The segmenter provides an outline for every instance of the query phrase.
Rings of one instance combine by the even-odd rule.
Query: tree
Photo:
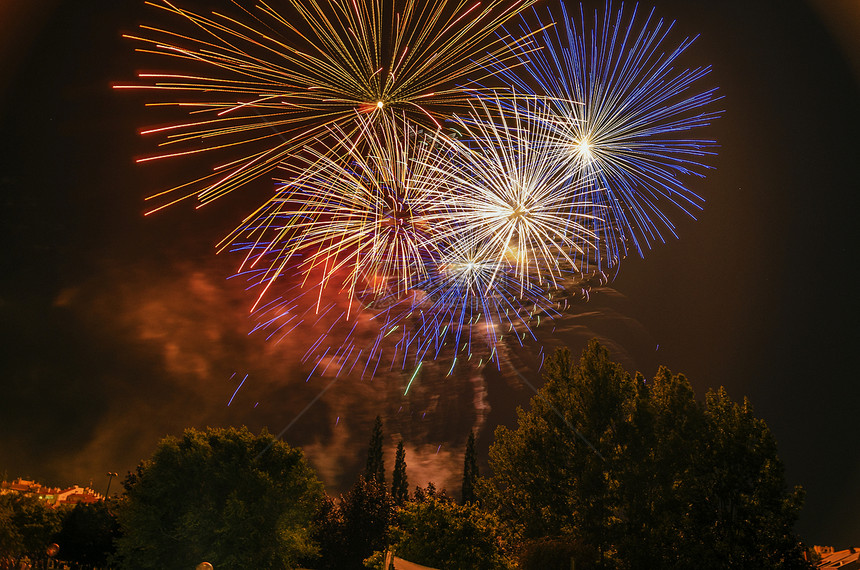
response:
[[[467,443],[464,461],[464,468],[461,494],[463,503],[471,502],[475,501],[474,485],[479,475],[475,445],[475,440],[474,431],[470,431],[470,434]]]
[[[31,560],[45,560],[47,546],[53,542],[53,537],[60,529],[61,521],[59,512],[38,499],[14,493],[0,495],[0,565],[17,567],[17,560],[25,556]]]
[[[518,570],[569,570],[573,567],[577,570],[592,570],[595,566],[597,556],[593,549],[582,544],[573,537],[553,537],[555,538],[532,539],[521,544],[518,549]]]
[[[753,416],[750,404],[734,404],[723,389],[708,394],[704,404],[697,402],[688,380],[662,367],[651,383],[639,375],[631,376],[618,364],[611,361],[607,350],[592,340],[575,366],[567,350],[558,351],[545,365],[545,384],[531,401],[529,411],[518,410],[517,429],[498,428],[490,454],[492,476],[479,484],[482,499],[506,520],[520,524],[525,539],[547,538],[575,543],[593,551],[597,568],[803,568],[800,543],[791,531],[802,502],[802,491],[787,489],[773,438],[763,421]]]
[[[317,517],[314,527],[314,538],[321,546],[319,557],[311,562],[311,566],[320,570],[356,570],[364,568],[363,561],[375,551],[383,550],[388,543],[389,530],[392,520],[394,506],[391,497],[382,484],[375,479],[359,476],[358,480],[346,495],[340,497],[339,503],[328,498]]]
[[[629,414],[636,391],[633,381],[620,365],[611,362],[607,350],[594,342],[583,353],[579,366],[574,366],[569,350],[559,350],[544,365],[545,385],[531,401],[529,412],[517,409],[518,426],[515,431],[502,426],[496,428],[494,445],[489,449],[492,474],[490,492],[483,495],[503,518],[521,524],[525,539],[576,535],[583,542],[596,548],[602,557],[611,557],[618,537],[623,534],[612,496],[618,487],[612,476],[625,461],[623,452],[617,449],[619,432]]]
[[[751,403],[746,399],[740,404],[732,401],[724,388],[706,394],[704,413],[706,431],[700,445],[695,448],[694,463],[697,467],[694,492],[691,500],[694,528],[705,544],[713,546],[709,550],[712,555],[710,565],[701,567],[754,569],[763,568],[808,568],[802,560],[804,548],[792,530],[803,503],[803,490],[799,487],[789,490],[785,482],[783,463],[778,459],[776,442],[763,420],[755,417]]]
[[[181,438],[167,437],[160,442],[154,454],[140,469],[116,512],[124,534],[117,542],[118,552],[127,568],[191,568],[206,560],[218,568],[292,568],[298,558],[314,552],[308,529],[313,515],[323,497],[322,485],[305,462],[301,451],[292,448],[265,431],[256,437],[245,427],[228,429],[186,430]]]
[[[415,563],[445,570],[456,570],[466,568],[473,570],[499,570],[516,567],[508,553],[510,539],[505,528],[495,516],[482,510],[473,503],[458,505],[450,500],[434,496],[426,496],[421,502],[410,502],[398,509],[395,535],[397,539],[393,547],[397,556]]]
[[[14,512],[11,501],[14,495],[10,494],[0,495],[0,553],[4,553],[0,557],[0,567],[6,567],[7,558],[16,554],[21,540],[20,534],[14,524]],[[7,561],[11,564],[11,560]]]
[[[322,570],[335,570],[345,566],[345,559],[348,555],[345,548],[346,541],[345,534],[346,526],[339,503],[332,497],[326,496],[315,515],[311,526],[312,530],[312,539],[320,549],[303,560],[303,566],[307,566]]]
[[[384,468],[383,445],[382,422],[380,416],[376,416],[374,425],[369,444],[367,462],[364,476],[369,479],[372,478],[383,485],[385,479]]]
[[[452,501],[453,499],[447,495],[446,490],[437,491],[434,483],[428,482],[427,486],[423,488],[417,485],[414,491],[412,499],[415,502],[422,502],[431,499],[437,499],[445,501]]]
[[[392,497],[395,505],[400,506],[408,499],[408,482],[406,472],[405,451],[402,439],[398,443],[395,460],[392,483]]]
[[[77,504],[73,509],[69,509],[63,517],[61,530],[55,538],[55,542],[60,546],[60,558],[65,561],[94,566],[106,566],[116,550],[114,542],[119,536],[119,526],[108,501],[101,501],[91,504]]]
[[[341,505],[345,526],[345,545],[347,552],[352,553],[354,565],[341,567],[345,570],[362,568],[362,562],[376,550],[383,550],[388,542],[388,535],[394,510],[391,496],[380,481],[360,477],[357,482],[342,500]]]

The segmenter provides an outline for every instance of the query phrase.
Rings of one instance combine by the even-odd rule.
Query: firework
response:
[[[492,360],[498,345],[506,335],[520,342],[527,336],[533,337],[532,327],[538,315],[548,316],[557,313],[549,291],[535,284],[523,280],[516,272],[511,261],[497,259],[492,243],[482,246],[470,236],[466,235],[447,244],[444,260],[420,287],[424,294],[421,305],[416,308],[421,317],[414,338],[419,339],[416,349],[422,358],[428,354],[436,359],[447,347],[449,354],[470,356],[478,351],[484,359]]]
[[[307,275],[320,274],[319,281],[312,284],[324,290],[337,275],[343,275],[339,287],[351,299],[355,297],[367,304],[390,303],[409,292],[419,282],[427,278],[427,264],[439,258],[437,240],[448,233],[441,229],[444,222],[439,178],[427,172],[445,156],[435,139],[404,119],[373,118],[358,114],[347,131],[339,125],[329,126],[331,146],[321,144],[319,149],[311,148],[282,168],[293,177],[283,183],[275,197],[263,208],[255,213],[226,240],[225,247],[238,243],[247,251],[245,265],[250,268],[263,265],[269,268],[260,275],[260,281],[270,285],[287,269]]]
[[[234,0],[241,18],[215,12],[205,16],[162,0],[151,4],[183,19],[187,32],[144,26],[142,50],[183,62],[197,74],[140,74],[143,85],[129,87],[162,91],[192,119],[144,132],[162,136],[165,152],[142,161],[207,152],[225,161],[206,175],[155,196],[161,207],[192,196],[206,203],[280,167],[282,175],[272,196],[222,241],[219,248],[244,254],[239,271],[258,295],[252,316],[271,339],[283,338],[297,328],[313,331],[302,360],[322,374],[374,373],[383,362],[414,370],[410,385],[427,359],[461,359],[496,360],[505,340],[534,338],[533,327],[566,309],[570,299],[587,292],[632,249],[640,254],[674,230],[666,205],[693,215],[703,200],[683,184],[687,176],[702,176],[715,143],[687,135],[720,115],[710,108],[717,94],[697,87],[710,69],[674,70],[692,39],[667,52],[662,47],[672,27],[648,14],[639,25],[636,8],[629,17],[609,3],[589,30],[582,9],[577,20],[561,4],[561,16],[509,33],[503,27],[535,1],[472,3],[462,0],[287,1],[277,10],[261,0],[251,9]],[[500,79],[508,86],[491,88]]]
[[[498,73],[518,90],[540,96],[547,110],[547,128],[553,131],[552,139],[567,156],[573,180],[593,186],[593,203],[583,211],[592,213],[590,227],[599,240],[599,247],[591,249],[584,261],[604,270],[615,268],[631,249],[641,255],[667,232],[676,235],[668,210],[676,208],[691,216],[702,207],[703,199],[684,185],[689,176],[702,176],[707,167],[701,160],[714,152],[715,142],[694,137],[688,132],[707,125],[721,113],[711,109],[717,98],[715,89],[702,89],[701,84],[711,67],[677,70],[679,59],[695,39],[686,38],[676,47],[666,49],[667,37],[673,25],[656,18],[652,9],[640,22],[638,6],[627,17],[622,9],[615,10],[607,1],[603,17],[594,12],[594,29],[589,29],[581,7],[577,19],[560,2],[560,17],[549,9],[546,16],[557,25],[545,28],[534,38],[543,48],[520,59],[522,64],[512,70],[507,63],[496,67]],[[524,20],[520,31],[528,31]]]
[[[496,331],[523,333],[536,312],[546,313],[552,305],[545,289],[525,268],[561,275],[558,265],[568,247],[582,249],[568,214],[577,194],[555,170],[562,171],[563,162],[549,162],[545,153],[527,151],[530,129],[521,116],[511,128],[489,123],[478,113],[458,123],[460,131],[482,133],[484,138],[463,144],[437,131],[428,133],[404,121],[373,120],[358,114],[351,138],[341,131],[332,135],[333,146],[307,150],[303,160],[284,168],[293,174],[269,205],[249,218],[227,242],[246,252],[246,267],[257,270],[254,278],[261,287],[260,300],[272,283],[286,273],[302,275],[302,287],[294,290],[294,297],[312,297],[308,290],[318,290],[316,312],[323,311],[323,290],[345,296],[348,305],[338,313],[344,323],[359,311],[376,323],[380,338],[397,339],[390,353],[417,360],[429,353],[437,356],[445,345],[472,353],[472,340],[480,338],[490,354],[501,335]],[[259,316],[263,326],[279,328],[297,320],[296,304],[282,299],[272,305],[265,304]],[[499,157],[518,161],[509,174],[501,164],[489,165]],[[506,201],[513,197],[527,206],[512,214]],[[473,149],[492,144],[494,149],[487,154]],[[551,260],[544,254],[554,249],[562,252]],[[571,235],[553,226],[563,222]],[[496,139],[485,138],[492,131]]]
[[[469,2],[465,0],[385,0],[317,2],[313,0],[292,0],[278,10],[261,0],[251,9],[234,0],[239,17],[217,12],[206,15],[187,10],[167,0],[147,3],[181,18],[188,29],[187,33],[145,25],[140,36],[126,36],[142,43],[139,51],[166,57],[200,73],[141,73],[141,84],[116,86],[154,91],[174,99],[154,104],[178,107],[189,112],[190,120],[142,132],[162,136],[165,152],[139,160],[147,161],[211,151],[225,161],[210,173],[151,197],[161,202],[157,209],[193,196],[206,203],[271,171],[309,142],[333,131],[327,128],[335,124],[345,130],[357,112],[373,115],[402,113],[420,124],[438,126],[450,108],[463,104],[472,96],[469,87],[493,74],[486,65],[492,60],[504,63],[523,51],[517,49],[524,39],[495,34],[503,24],[536,0]]]
[[[269,340],[280,343],[297,330],[316,331],[314,338],[303,335],[304,351],[302,361],[309,364],[316,373],[333,375],[348,374],[357,369],[363,375],[373,376],[379,368],[418,368],[427,360],[447,362],[450,374],[459,360],[498,361],[499,346],[510,338],[515,344],[534,337],[533,327],[558,315],[560,304],[540,287],[524,287],[512,272],[499,272],[496,260],[473,248],[474,242],[464,241],[447,244],[446,261],[428,268],[427,278],[415,285],[408,295],[389,299],[389,303],[362,304],[345,296],[302,286],[294,274],[285,275],[278,290],[282,295],[261,304],[252,315],[257,323],[255,330],[264,332]],[[248,281],[259,284],[259,276],[249,272]],[[337,286],[330,277],[326,284],[337,293]]]
[[[477,244],[473,249],[487,252],[500,271],[509,266],[523,284],[530,282],[542,287],[557,287],[568,274],[581,272],[574,258],[593,248],[595,235],[588,228],[597,214],[585,211],[593,209],[587,177],[571,182],[565,154],[558,151],[560,144],[543,111],[534,98],[524,98],[512,93],[495,96],[474,104],[469,115],[455,117],[456,129],[462,133],[460,140],[446,138],[454,160],[431,168],[450,185],[450,192],[441,197],[448,219],[460,234]]]
[[[298,298],[318,298],[313,313],[334,313],[340,330],[350,331],[334,352],[342,354],[357,336],[367,336],[365,320],[376,325],[376,340],[363,342],[365,358],[378,358],[381,353],[417,366],[424,357],[478,352],[489,359],[505,334],[523,339],[536,319],[554,312],[553,291],[579,276],[570,254],[592,247],[589,234],[571,211],[582,207],[589,193],[569,183],[565,161],[532,114],[506,111],[499,97],[489,104],[476,104],[470,113],[454,121],[459,140],[438,131],[427,132],[405,121],[377,120],[358,114],[355,127],[332,135],[333,145],[308,149],[302,160],[284,168],[292,175],[269,205],[249,218],[228,241],[246,253],[246,267],[256,271],[254,279],[262,287],[260,325],[274,332],[308,319],[310,307]],[[302,284],[272,304],[262,299],[271,284],[285,274],[301,275]],[[343,297],[346,303],[336,311],[327,304],[331,291]],[[504,95],[517,109],[530,104],[512,95]],[[328,358],[331,344],[319,343],[325,350],[313,358]],[[354,332],[361,320],[361,334]]]

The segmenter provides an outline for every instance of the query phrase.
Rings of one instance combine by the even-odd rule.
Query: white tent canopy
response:
[[[392,555],[390,551],[386,553],[384,568],[385,570],[389,569],[393,558],[393,563],[395,570],[438,570],[433,568],[413,563]]]

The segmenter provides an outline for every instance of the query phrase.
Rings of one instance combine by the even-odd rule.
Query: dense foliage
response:
[[[429,496],[422,499],[409,502],[397,510],[397,524],[392,534],[396,539],[392,547],[397,556],[415,563],[445,570],[457,570],[467,568],[471,570],[501,570],[516,567],[509,555],[510,541],[505,529],[495,516],[482,510],[472,503],[459,505],[444,497]]]
[[[406,478],[405,452],[401,441],[398,448],[394,471],[392,493],[387,492],[384,481],[383,437],[381,417],[376,416],[368,447],[366,470],[349,491],[337,500],[327,497],[316,515],[313,526],[313,539],[319,546],[319,555],[306,561],[307,565],[320,570],[359,570],[364,568],[363,561],[375,551],[384,550],[389,542],[389,529],[394,511],[394,505],[401,491],[405,494]]]
[[[704,403],[697,402],[688,380],[661,367],[653,381],[630,375],[610,359],[608,351],[593,340],[575,366],[568,350],[559,351],[545,363],[545,384],[526,410],[519,409],[517,429],[497,428],[490,454],[492,477],[482,482],[482,498],[505,520],[520,527],[526,539],[569,537],[594,550],[592,563],[598,568],[725,569],[806,568],[798,538],[791,532],[802,502],[802,490],[787,488],[774,439],[764,422],[754,416],[750,402],[734,403],[723,389],[708,393]]]
[[[576,570],[594,570],[597,565],[597,555],[593,548],[583,544],[574,537],[565,536],[563,537],[551,537],[526,540],[519,545],[518,552],[519,570],[569,570],[573,559]]]
[[[308,561],[308,565],[319,570],[359,570],[364,568],[363,561],[375,551],[384,550],[389,542],[389,528],[393,520],[394,506],[392,498],[383,485],[374,478],[367,478],[361,476],[347,494],[341,496],[339,502],[328,498],[324,503],[315,521],[313,538],[320,545],[319,556]]]
[[[464,459],[462,504],[458,504],[431,483],[408,496],[404,442],[397,444],[391,489],[385,485],[382,422],[377,416],[369,443],[366,469],[349,491],[337,499],[327,496],[301,453],[264,431],[257,437],[246,429],[187,430],[181,438],[168,437],[123,483],[127,493],[118,500],[55,510],[37,499],[12,494],[0,496],[0,567],[16,567],[23,557],[36,562],[47,560],[46,545],[57,542],[62,560],[93,565],[118,564],[129,569],[193,567],[206,560],[218,568],[293,568],[298,565],[321,570],[381,569],[387,549],[412,562],[440,569],[502,570],[519,566],[520,570],[582,570],[699,569],[801,570],[811,568],[792,529],[802,504],[802,489],[788,489],[773,436],[747,400],[735,403],[721,387],[698,402],[687,379],[662,367],[651,381],[627,373],[598,342],[591,342],[576,364],[567,350],[557,351],[544,365],[545,384],[525,410],[519,409],[516,429],[498,427],[490,453],[491,477],[479,478],[474,433],[469,436]]]
[[[78,504],[64,514],[61,530],[54,540],[60,548],[58,558],[64,561],[98,567],[107,567],[115,552],[115,541],[119,535],[119,525],[112,511],[113,500],[110,501],[99,501],[92,504]]]
[[[246,429],[188,429],[181,438],[167,437],[160,442],[156,451],[137,473],[117,511],[124,535],[116,542],[125,568],[192,568],[205,560],[217,568],[293,568],[300,557],[307,556],[314,551],[309,531],[311,519],[323,496],[322,485],[305,462],[301,451],[290,447],[265,431],[257,437]]]
[[[11,567],[18,567],[18,560],[25,557],[34,562],[47,559],[46,547],[53,542],[53,537],[60,530],[62,522],[61,513],[35,498],[12,493],[0,495],[0,568]]]

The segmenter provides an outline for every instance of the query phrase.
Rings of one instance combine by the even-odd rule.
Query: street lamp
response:
[[[108,472],[107,475],[109,478],[105,495],[106,500],[109,496],[109,491],[111,482],[113,478],[118,476],[117,473],[113,472]]]

